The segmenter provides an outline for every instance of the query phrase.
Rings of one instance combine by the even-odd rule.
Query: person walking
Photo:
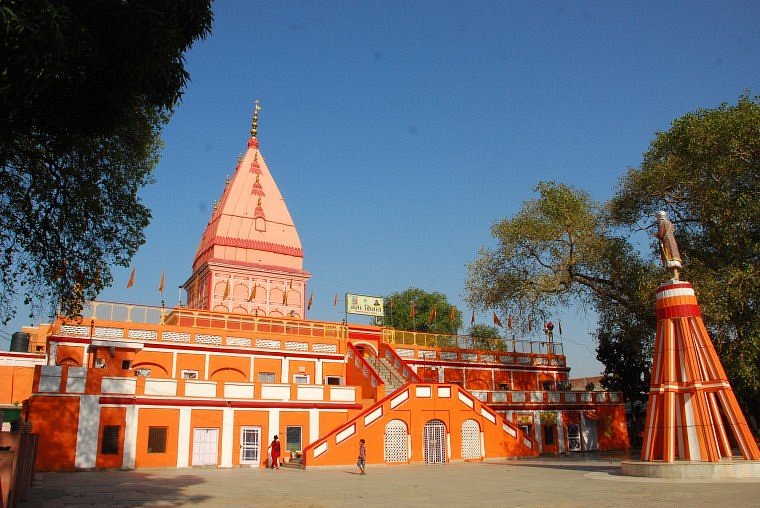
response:
[[[279,458],[281,454],[281,444],[278,439],[278,435],[275,435],[272,442],[269,447],[272,459],[271,466],[272,469],[279,469]]]
[[[360,439],[359,447],[359,451],[357,465],[360,470],[360,475],[366,475],[365,469],[366,461],[366,450],[365,439]]]

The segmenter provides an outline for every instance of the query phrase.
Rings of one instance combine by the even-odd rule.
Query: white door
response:
[[[253,465],[259,465],[260,461],[261,439],[261,427],[257,426],[241,426],[240,445],[240,464]]]
[[[446,463],[446,450],[447,446],[446,437],[446,428],[444,422],[440,420],[431,420],[426,423],[424,427],[424,441],[425,463]]]
[[[194,428],[193,451],[193,455],[192,466],[218,465],[217,457],[218,451],[218,429],[212,428]]]
[[[577,424],[569,424],[567,427],[568,451],[573,452],[581,452],[581,445],[580,426]]]
[[[480,428],[478,424],[475,420],[469,419],[462,424],[461,434],[462,442],[461,440],[462,458],[465,459],[477,459],[481,458],[481,451]]]
[[[388,422],[385,429],[384,458],[385,462],[408,462],[407,425],[401,420],[395,419]]]

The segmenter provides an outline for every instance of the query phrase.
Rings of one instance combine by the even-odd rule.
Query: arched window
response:
[[[408,440],[407,435],[408,435],[406,423],[401,420],[395,419],[388,422],[385,429],[384,458],[385,462],[408,462],[408,448],[407,444]]]

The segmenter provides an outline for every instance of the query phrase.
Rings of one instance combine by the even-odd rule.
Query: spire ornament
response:
[[[254,112],[251,129],[250,133],[252,138],[256,138],[258,130],[258,113],[261,109],[258,98],[254,102]]]

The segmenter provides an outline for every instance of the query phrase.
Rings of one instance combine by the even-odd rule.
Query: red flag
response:
[[[472,312],[471,318],[471,322],[470,320],[471,325],[473,325],[475,321],[474,309]]]
[[[508,325],[507,323],[508,329],[512,330],[513,326],[513,318],[510,314],[510,316],[508,316]]]
[[[162,272],[159,285],[159,289],[158,289],[160,294],[163,295],[164,289],[165,276],[165,272]]]
[[[501,327],[503,327],[503,326],[500,320],[496,314],[494,310],[493,313],[493,321],[494,325]]]
[[[313,303],[314,292],[312,291],[307,304],[307,310],[310,310]]]
[[[416,309],[415,304],[416,303],[412,302],[410,308],[410,318],[413,319],[416,317]]]
[[[432,307],[429,318],[429,322],[432,323],[437,317],[437,310],[435,306],[433,307]]]
[[[134,285],[135,273],[136,268],[133,268],[128,282],[126,287],[129,288],[130,288]]]

